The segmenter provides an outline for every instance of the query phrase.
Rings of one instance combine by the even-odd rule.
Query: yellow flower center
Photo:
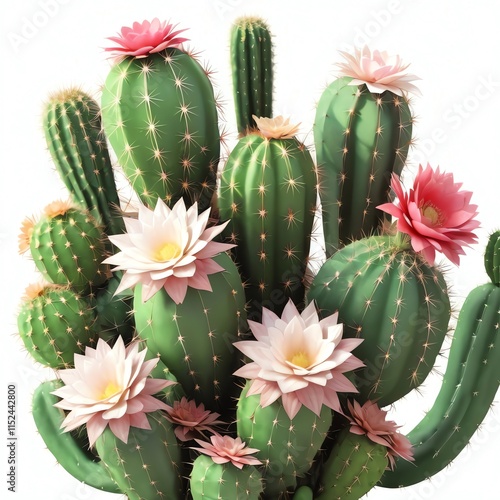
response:
[[[112,396],[118,392],[121,391],[121,387],[119,386],[114,382],[109,382],[103,391],[98,399],[100,400],[104,400]]]
[[[180,246],[176,243],[172,242],[168,242],[161,245],[153,252],[152,257],[154,261],[161,262],[166,262],[176,258],[181,255],[181,250]]]
[[[297,366],[299,366],[303,368],[307,368],[310,364],[310,360],[308,354],[303,351],[299,351],[292,356],[290,360],[291,363]]]
[[[421,209],[423,216],[430,220],[431,224],[434,226],[440,223],[441,218],[441,214],[439,210],[435,207],[429,204],[428,205],[424,205]]]

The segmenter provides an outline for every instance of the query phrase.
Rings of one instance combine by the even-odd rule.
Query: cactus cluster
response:
[[[450,329],[451,302],[443,268],[433,264],[436,249],[457,263],[463,246],[475,241],[475,207],[449,176],[419,170],[420,185],[405,199],[398,180],[412,141],[411,84],[399,59],[392,64],[385,53],[364,49],[347,58],[343,74],[326,89],[319,101],[314,126],[315,154],[299,138],[299,127],[273,115],[273,50],[269,25],[258,17],[238,18],[229,34],[238,142],[221,166],[218,106],[209,76],[173,25],[157,20],[135,23],[115,37],[115,59],[103,88],[101,105],[80,89],[71,88],[52,95],[44,110],[44,130],[50,152],[72,202],[51,204],[38,220],[25,220],[20,242],[47,283],[29,287],[18,312],[18,334],[33,359],[56,372],[54,379],[40,385],[33,395],[33,419],[45,444],[65,470],[84,484],[134,500],[175,499],[357,500],[373,488],[407,486],[426,479],[447,466],[463,449],[486,415],[500,382],[500,349],[497,338],[500,319],[500,232],[492,233],[484,255],[489,282],[471,291],[460,311],[441,388],[433,408],[406,437],[381,408],[399,400],[425,381]],[[137,213],[122,217],[113,168],[122,168],[138,200]],[[317,270],[310,267],[312,233],[320,199],[326,250]],[[112,166],[107,147],[108,139],[120,165]],[[446,183],[439,200],[433,183]],[[381,79],[363,73],[378,66]],[[406,215],[389,227],[389,216]]]

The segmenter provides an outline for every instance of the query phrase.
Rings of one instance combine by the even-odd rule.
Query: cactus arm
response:
[[[59,379],[42,383],[35,391],[33,397],[33,416],[37,429],[49,450],[64,469],[79,481],[100,490],[115,493],[121,493],[121,491],[95,456],[81,448],[71,433],[61,431],[61,424],[65,417],[64,412],[52,405],[58,402],[58,398],[50,393],[64,385]]]
[[[500,229],[491,235],[488,242],[485,252],[484,259],[485,268],[488,275],[493,284],[500,287]]]

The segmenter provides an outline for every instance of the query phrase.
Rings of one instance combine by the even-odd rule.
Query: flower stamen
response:
[[[177,258],[181,255],[182,251],[180,246],[174,242],[168,242],[161,245],[154,251],[153,250],[152,259],[158,262],[167,262]]]
[[[310,364],[310,360],[308,354],[303,351],[299,351],[293,355],[289,361],[292,364],[299,367],[303,368],[307,368]]]

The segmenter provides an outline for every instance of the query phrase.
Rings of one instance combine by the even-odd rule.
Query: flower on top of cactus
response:
[[[239,469],[242,469],[244,465],[261,465],[261,461],[250,455],[259,451],[258,449],[247,447],[245,443],[239,437],[233,438],[227,435],[223,436],[215,434],[210,437],[211,443],[197,439],[195,440],[202,448],[194,447],[192,448],[211,457],[214,463],[218,464],[222,464],[230,462]]]
[[[66,214],[69,210],[75,208],[75,205],[69,200],[55,200],[47,205],[44,209],[44,213],[47,217],[52,218],[62,215]]]
[[[370,92],[381,94],[387,89],[397,95],[402,96],[404,92],[420,93],[417,87],[410,82],[414,80],[420,79],[412,74],[406,73],[409,64],[403,64],[399,55],[392,56],[383,51],[374,50],[373,53],[366,45],[361,49],[356,48],[353,55],[343,51],[339,53],[347,60],[336,64],[340,70],[340,76],[345,76],[354,78],[348,85],[356,85],[365,84]]]
[[[86,347],[85,355],[75,354],[74,359],[75,368],[62,370],[58,372],[65,385],[52,393],[62,399],[53,406],[70,411],[61,425],[66,433],[86,423],[90,446],[92,446],[108,425],[113,434],[122,441],[127,443],[130,426],[146,429],[151,429],[146,414],[161,409],[165,410],[167,405],[153,396],[166,387],[176,383],[167,380],[148,378],[151,372],[158,362],[158,358],[145,361],[146,349],[139,351],[139,342],[135,342],[125,347],[122,337],[118,337],[113,348],[100,338],[95,348]]]
[[[380,409],[376,403],[372,401],[368,401],[361,406],[355,399],[352,404],[348,401],[348,407],[350,414],[348,417],[350,421],[350,432],[359,435],[365,435],[373,442],[388,448],[388,458],[392,470],[395,463],[395,457],[399,456],[404,459],[409,461],[413,461],[413,455],[412,446],[409,440],[403,435],[396,430],[400,427],[395,422],[386,420],[387,412]]]
[[[311,302],[301,314],[290,299],[280,317],[263,307],[262,324],[252,321],[248,322],[256,340],[235,342],[235,346],[253,361],[239,369],[233,374],[252,380],[247,396],[261,394],[260,405],[266,407],[281,397],[283,406],[289,418],[293,419],[303,405],[319,416],[323,405],[337,411],[341,411],[338,392],[358,392],[353,384],[343,373],[362,367],[363,363],[350,352],[362,342],[362,339],[342,339],[343,329],[342,324],[337,324],[337,313],[320,320],[317,313],[315,303]]]
[[[259,117],[252,115],[252,117],[256,123],[259,130],[263,136],[269,139],[284,139],[293,138],[298,132],[300,124],[290,124],[290,118],[285,118],[281,115],[273,118]]]
[[[183,442],[191,440],[197,437],[204,436],[205,431],[215,433],[212,427],[219,424],[223,424],[223,422],[217,419],[220,414],[206,410],[202,402],[197,406],[195,401],[182,397],[181,401],[175,401],[172,407],[168,407],[166,411],[168,415],[166,418],[176,426],[174,431],[177,438]]]
[[[25,252],[29,250],[31,238],[36,221],[33,217],[27,217],[22,221],[21,226],[20,233],[18,237],[18,251],[20,255],[24,254]]]
[[[436,251],[443,253],[454,264],[459,265],[460,261],[459,255],[464,255],[463,247],[478,242],[473,230],[479,227],[480,223],[473,218],[477,215],[477,205],[469,204],[473,192],[461,190],[462,183],[455,183],[452,173],[441,172],[438,166],[435,171],[428,163],[425,169],[420,164],[418,172],[414,180],[413,187],[409,192],[404,192],[399,178],[396,174],[392,174],[391,187],[397,197],[397,203],[386,203],[378,206],[377,208],[397,218],[397,230],[410,236],[412,248],[417,252],[421,252],[430,265],[434,263]]]
[[[132,27],[123,26],[117,36],[107,38],[116,43],[117,46],[105,48],[105,52],[112,52],[112,57],[119,59],[129,56],[137,58],[143,58],[150,54],[159,52],[169,47],[176,47],[189,39],[177,36],[187,29],[175,30],[175,26],[164,21],[154,18],[151,22],[146,20],[142,22],[134,22]]]
[[[211,258],[235,245],[213,242],[213,238],[222,232],[228,222],[218,226],[206,228],[209,218],[210,208],[199,215],[196,202],[187,210],[182,197],[171,209],[159,198],[154,211],[143,205],[139,205],[138,219],[124,218],[127,233],[109,236],[110,241],[118,247],[121,251],[105,260],[103,263],[117,265],[113,270],[126,271],[115,294],[142,283],[142,299],[144,303],[163,287],[175,303],[179,304],[184,300],[188,287],[210,291],[212,290],[208,275],[225,270]]]

